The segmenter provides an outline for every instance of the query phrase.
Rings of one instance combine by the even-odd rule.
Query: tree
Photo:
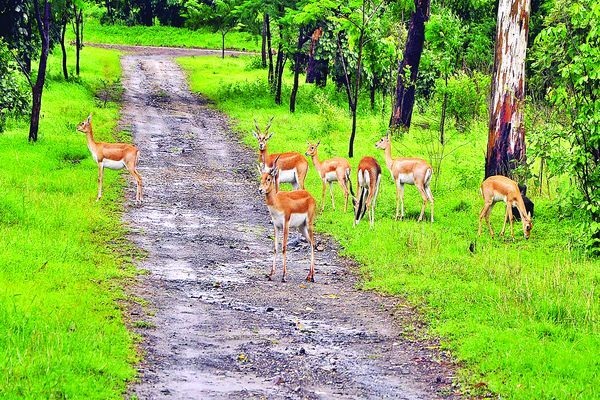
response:
[[[497,30],[495,46],[494,69],[492,81],[492,90],[489,110],[490,116],[488,142],[485,169],[485,177],[500,175],[511,177],[514,169],[525,162],[525,132],[523,118],[524,113],[525,81],[525,59],[527,46],[530,0],[500,0],[498,10]]]
[[[76,73],[78,77],[80,73],[80,52],[83,47],[83,31],[84,25],[83,12],[84,0],[73,0],[73,28],[75,35],[76,62]]]
[[[224,58],[225,44],[225,38],[228,33],[237,27],[239,19],[238,14],[235,9],[239,4],[240,0],[214,0],[210,5],[198,2],[197,0],[188,0],[185,4],[185,10],[182,14],[186,20],[185,25],[192,29],[196,29],[208,25],[213,31],[221,33],[222,45],[222,58]]]
[[[593,0],[557,0],[545,22],[545,27],[536,39],[534,50],[534,68],[538,73],[547,75],[549,89],[547,98],[551,104],[559,110],[564,119],[562,129],[555,130],[551,139],[555,147],[568,148],[568,151],[559,153],[550,162],[560,165],[562,170],[569,175],[576,184],[575,189],[570,195],[573,213],[581,215],[583,237],[592,253],[600,254],[600,112],[600,32],[597,28],[600,20],[600,4]],[[567,147],[561,144],[567,142]]]
[[[396,97],[389,125],[392,129],[401,127],[407,130],[410,126],[415,95],[415,84],[417,79],[419,64],[423,48],[425,37],[425,22],[429,19],[430,11],[430,0],[414,0],[414,9],[410,20],[407,39],[402,61],[399,66],[396,88]]]
[[[47,60],[50,48],[51,10],[51,5],[49,0],[44,0],[43,9],[40,9],[40,5],[38,0],[33,0],[34,15],[41,40],[41,50],[36,81],[32,86],[32,108],[29,133],[29,141],[37,142],[38,137],[39,123],[42,100],[42,96],[46,74]],[[28,75],[27,79],[32,83]]]

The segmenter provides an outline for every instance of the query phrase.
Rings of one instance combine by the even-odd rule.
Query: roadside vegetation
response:
[[[0,238],[0,397],[9,399],[26,398],[75,398],[100,399],[121,398],[126,384],[136,374],[132,364],[139,358],[134,348],[134,335],[125,328],[123,312],[126,297],[123,287],[127,279],[136,273],[130,261],[136,252],[124,238],[125,229],[119,222],[122,210],[124,181],[117,173],[105,172],[105,197],[102,202],[95,202],[97,168],[88,151],[84,134],[76,132],[76,125],[93,112],[96,137],[115,141],[114,132],[118,118],[118,104],[106,99],[108,86],[120,76],[119,52],[87,48],[79,78],[66,81],[62,78],[60,52],[50,57],[40,125],[40,139],[34,145],[27,142],[28,121],[9,117],[0,139]],[[118,99],[118,91],[110,97]]]
[[[477,238],[478,215],[483,205],[478,189],[482,178],[481,166],[486,148],[486,121],[479,119],[465,132],[450,128],[442,162],[432,187],[435,200],[435,220],[434,224],[417,222],[421,201],[414,186],[405,187],[405,221],[395,221],[395,188],[385,165],[382,152],[373,145],[386,131],[389,114],[363,107],[359,113],[355,157],[351,159],[353,184],[357,185],[355,168],[362,156],[375,156],[384,169],[374,229],[369,229],[367,221],[352,229],[353,214],[342,212],[343,197],[338,185],[334,185],[337,211],[333,211],[327,196],[324,213],[317,217],[317,229],[334,237],[342,244],[344,254],[363,264],[364,287],[403,297],[418,308],[429,328],[427,334],[442,337],[442,343],[462,365],[461,379],[470,395],[484,395],[491,392],[507,398],[531,399],[572,398],[595,398],[599,396],[598,355],[600,348],[597,291],[600,274],[597,260],[587,258],[577,245],[572,222],[560,219],[551,194],[531,195],[536,205],[532,238],[527,241],[523,238],[520,222],[515,223],[515,240],[509,236],[490,238],[487,231]],[[256,149],[256,140],[251,134],[255,117],[261,127],[274,115],[269,152],[294,151],[305,153],[308,141],[320,141],[319,154],[321,159],[343,155],[347,149],[348,111],[343,94],[330,87],[322,89],[302,84],[298,95],[298,112],[290,114],[286,106],[274,105],[263,70],[251,68],[257,62],[252,58],[179,58],[180,63],[188,72],[193,90],[215,101],[216,106],[232,117],[246,144]],[[410,134],[394,137],[393,156],[418,156],[430,160],[441,157],[442,148],[434,145],[438,133],[435,106],[417,114]],[[307,189],[320,200],[321,183],[312,164],[307,179]],[[503,219],[503,204],[499,204],[493,214],[492,223],[498,233]],[[416,326],[406,326],[405,334],[411,337],[423,334]],[[552,192],[569,185],[568,179],[552,182]],[[291,77],[286,74],[283,94],[290,93]]]

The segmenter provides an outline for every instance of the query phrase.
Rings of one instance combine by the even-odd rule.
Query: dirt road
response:
[[[308,270],[309,250],[301,245],[289,251],[288,284],[265,279],[272,259],[272,240],[268,214],[258,191],[254,152],[240,145],[228,128],[226,119],[190,93],[184,75],[171,57],[178,51],[146,49],[129,53],[122,58],[125,91],[122,127],[130,129],[141,152],[140,170],[144,180],[145,197],[143,206],[129,206],[124,217],[132,229],[131,239],[149,254],[138,266],[149,271],[134,289],[134,294],[148,301],[144,310],[132,310],[132,320],[145,341],[141,344],[145,357],[140,367],[140,381],[130,387],[130,394],[142,399],[379,399],[431,399],[452,397],[451,369],[423,344],[409,343],[400,337],[401,327],[392,315],[396,312],[393,300],[357,290],[352,264],[336,256],[335,244],[322,238],[317,241],[325,248],[316,255],[316,284],[303,282]],[[127,194],[130,201],[133,194],[131,186]]]

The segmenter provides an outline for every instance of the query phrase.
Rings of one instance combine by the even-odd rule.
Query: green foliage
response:
[[[340,242],[344,253],[362,263],[366,287],[403,297],[419,307],[430,333],[440,337],[443,348],[449,349],[462,366],[460,378],[467,396],[475,397],[493,392],[503,399],[550,399],[597,398],[600,385],[599,364],[596,356],[600,351],[600,302],[598,298],[600,279],[598,262],[581,256],[571,239],[576,233],[572,223],[558,220],[553,203],[544,197],[533,197],[537,207],[531,240],[476,236],[478,214],[483,204],[479,192],[487,134],[487,121],[475,120],[469,134],[449,135],[447,161],[453,168],[442,169],[435,192],[436,220],[433,224],[416,222],[420,206],[420,197],[414,187],[406,186],[405,204],[408,214],[404,221],[394,221],[395,191],[387,170],[383,174],[376,213],[375,230],[362,223],[352,229],[353,215],[327,208],[316,218],[317,229],[332,235]],[[217,101],[218,106],[235,119],[246,143],[255,148],[256,142],[251,133],[254,117],[260,122],[274,116],[270,151],[304,151],[307,140],[321,139],[324,146],[323,158],[343,155],[346,150],[349,117],[343,96],[329,88],[320,89],[310,85],[300,85],[298,112],[289,115],[285,106],[276,106],[267,94],[260,98],[257,91],[244,92],[250,83],[260,78],[256,70],[245,71],[246,60],[228,59],[223,72],[221,60],[214,58],[179,59],[190,75],[192,89]],[[383,166],[383,154],[372,146],[386,130],[388,119],[359,109],[356,157],[350,160],[354,169],[362,156],[375,156]],[[424,128],[427,116],[417,115],[411,133],[394,141],[393,155],[427,157],[427,146],[437,134],[435,129]],[[305,183],[310,193],[320,193],[320,178],[310,169]],[[496,228],[502,224],[503,210],[499,204],[492,215],[492,222]],[[218,90],[219,85],[237,87],[236,92],[228,94]],[[341,190],[334,190],[338,202],[342,200]],[[406,326],[407,334],[415,334]],[[474,253],[468,250],[473,243]]]
[[[448,115],[454,118],[456,129],[461,132],[467,131],[470,127],[473,121],[485,112],[485,97],[481,93],[477,91],[476,78],[472,78],[463,73],[459,73],[448,79],[447,84],[443,79],[438,79],[436,83],[436,93],[440,101],[445,94],[447,98],[447,110]]]
[[[579,1],[555,1],[553,10],[546,19],[545,27],[536,40],[537,51],[534,67],[541,75],[549,71],[554,74],[549,77],[548,101],[559,110],[563,112],[566,120],[560,133],[555,140],[568,142],[570,150],[565,158],[563,153],[559,159],[549,157],[564,168],[577,181],[578,193],[571,192],[573,207],[583,215],[580,221],[582,234],[586,245],[593,253],[600,254],[600,30],[597,25],[600,20],[600,3],[590,0]]]
[[[124,238],[125,231],[114,221],[121,220],[123,181],[118,174],[105,173],[105,200],[95,203],[97,168],[86,147],[85,137],[74,128],[89,112],[94,112],[95,131],[99,139],[111,140],[118,115],[118,105],[109,102],[106,108],[96,109],[92,91],[98,79],[108,79],[121,74],[118,53],[86,47],[81,71],[82,83],[48,79],[43,99],[40,140],[34,145],[26,142],[27,124],[23,121],[8,120],[6,133],[0,136],[0,162],[3,166],[0,178],[0,333],[0,397],[8,399],[119,399],[126,390],[126,382],[135,376],[133,365],[137,358],[132,336],[125,328],[122,309],[126,296],[122,288],[125,278],[133,277],[134,271],[128,261],[135,252]],[[49,58],[49,75],[60,76],[60,56],[55,55]]]
[[[0,132],[4,131],[7,118],[12,117],[18,117],[27,115],[29,104],[29,92],[22,81],[20,74],[17,70],[7,45],[0,37]]]

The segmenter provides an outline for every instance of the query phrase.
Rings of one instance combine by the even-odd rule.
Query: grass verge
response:
[[[141,26],[109,25],[101,25],[97,19],[91,17],[86,19],[84,41],[94,43],[104,43],[128,45],[134,45],[201,48],[212,49],[221,49],[221,34],[203,30],[195,30],[156,25],[151,27]],[[225,38],[225,48],[231,50],[260,51],[260,37],[246,32],[229,32]]]
[[[136,273],[130,261],[135,253],[124,238],[124,231],[121,222],[124,182],[117,173],[105,172],[105,192],[102,202],[95,202],[97,168],[87,149],[84,135],[76,132],[75,125],[93,111],[96,137],[111,140],[119,112],[117,104],[96,99],[93,92],[107,81],[113,81],[120,76],[119,53],[86,47],[81,69],[81,78],[66,82],[60,78],[60,51],[50,58],[49,79],[44,91],[39,141],[33,145],[27,142],[28,125],[26,121],[10,121],[6,132],[0,135],[0,234],[0,381],[0,398],[73,398],[100,399],[121,398],[126,388],[126,382],[135,376],[133,365],[137,358],[132,335],[126,328],[123,319],[124,281]]]
[[[465,391],[474,396],[497,394],[502,398],[523,399],[600,399],[600,326],[598,317],[600,309],[600,266],[598,261],[585,258],[572,246],[574,233],[570,221],[560,220],[548,196],[534,197],[536,208],[532,238],[526,242],[516,224],[517,239],[477,237],[477,218],[483,204],[478,190],[482,177],[487,134],[484,122],[477,122],[467,134],[450,131],[434,189],[436,222],[432,224],[416,222],[420,208],[420,199],[414,186],[406,186],[405,204],[407,215],[404,221],[394,221],[395,190],[381,152],[373,146],[386,129],[389,113],[370,112],[363,98],[352,167],[356,166],[363,155],[374,155],[385,169],[376,212],[375,229],[371,230],[365,221],[353,229],[351,212],[339,212],[342,202],[341,190],[335,188],[338,212],[332,211],[329,202],[317,219],[317,230],[333,235],[342,244],[344,253],[363,264],[364,287],[403,297],[419,308],[429,327],[429,333],[442,338],[442,343],[462,365],[460,376]],[[246,143],[257,148],[251,133],[254,117],[263,125],[274,115],[269,151],[305,151],[307,140],[321,140],[320,159],[346,155],[350,123],[343,95],[330,87],[318,89],[310,85],[301,85],[296,114],[289,114],[287,104],[275,106],[265,81],[266,71],[249,69],[250,58],[179,58],[179,62],[189,75],[192,89],[214,100],[218,107],[234,119]],[[393,156],[420,156],[429,160],[439,159],[443,152],[436,144],[435,115],[416,114],[410,133],[393,141]],[[312,165],[305,184],[320,202],[321,183]],[[503,215],[503,205],[498,205],[491,221],[498,231]],[[289,98],[289,80],[288,76],[283,97]]]

